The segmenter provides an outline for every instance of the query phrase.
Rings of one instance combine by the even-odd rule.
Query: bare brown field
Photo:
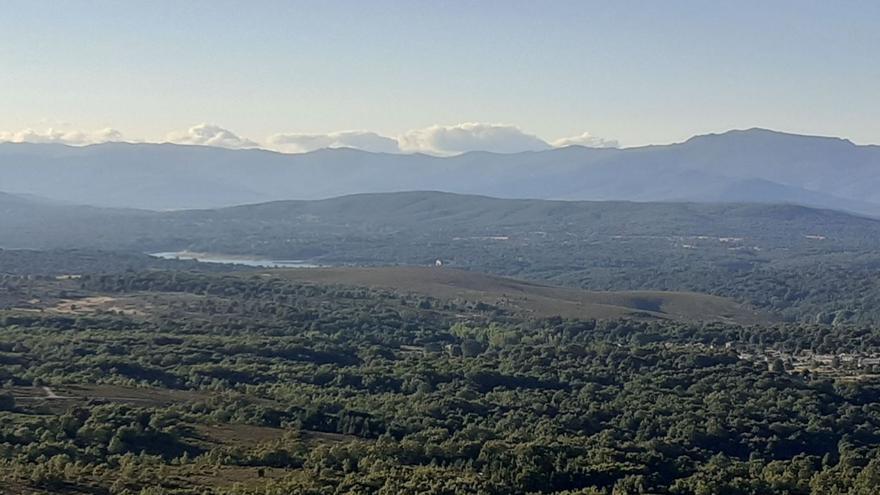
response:
[[[448,268],[426,267],[391,267],[371,268],[336,267],[328,268],[273,270],[267,274],[287,279],[324,285],[328,284],[392,289],[424,295],[443,300],[462,299],[489,304],[520,313],[537,316],[559,316],[575,318],[611,318],[624,317],[727,321],[750,324],[771,321],[771,316],[740,304],[730,299],[698,293],[650,291],[601,292],[551,286],[532,282]]]
[[[281,428],[268,427],[239,424],[200,425],[196,425],[196,431],[199,437],[210,443],[217,444],[250,447],[256,446],[263,443],[281,439],[288,431]]]
[[[162,312],[170,305],[175,302],[190,302],[205,298],[201,295],[171,292],[137,292],[121,295],[111,295],[98,292],[91,292],[77,296],[61,298],[48,297],[25,300],[20,297],[16,298],[10,297],[5,308],[22,313],[38,313],[80,316],[101,313],[113,313],[125,315],[132,317],[148,317],[153,314]],[[4,308],[3,300],[0,296],[0,309]]]
[[[161,406],[182,402],[207,399],[211,396],[204,392],[189,390],[179,390],[156,388],[142,388],[105,384],[88,385],[84,384],[71,384],[49,387],[54,395],[50,396],[43,387],[14,387],[7,389],[0,389],[0,393],[6,392],[11,394],[18,400],[22,400],[34,402],[77,401],[97,400],[111,402],[122,402],[142,405]]]
[[[47,311],[65,314],[87,314],[99,311],[113,312],[130,315],[136,315],[141,316],[146,314],[144,306],[142,302],[128,298],[121,298],[106,296],[92,296],[76,299],[64,299],[60,301],[53,307]]]
[[[187,467],[172,469],[168,480],[182,487],[192,486],[205,487],[222,487],[226,488],[236,483],[244,483],[250,486],[263,483],[268,480],[275,480],[297,475],[296,470],[265,467],[261,468],[241,466],[213,466],[201,472],[195,472]]]

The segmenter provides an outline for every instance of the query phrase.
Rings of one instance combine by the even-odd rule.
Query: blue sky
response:
[[[129,139],[164,140],[199,123],[212,123],[259,144],[278,133],[320,135],[345,130],[366,130],[393,137],[417,129],[468,122],[508,124],[548,142],[586,132],[627,146],[678,141],[695,134],[758,126],[793,132],[841,136],[862,143],[880,143],[880,2],[872,1],[538,1],[155,1],[0,1],[0,133],[52,127],[70,132],[113,128]]]

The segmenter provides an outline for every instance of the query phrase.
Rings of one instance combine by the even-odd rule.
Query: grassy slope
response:
[[[458,298],[483,302],[523,313],[539,316],[557,316],[587,318],[612,318],[628,316],[649,316],[682,320],[719,320],[752,323],[768,321],[770,317],[725,298],[695,293],[650,291],[599,292],[549,286],[526,281],[446,268],[406,267],[387,267],[383,268],[333,268],[274,270],[270,274],[294,280],[323,284],[334,284],[392,289],[421,294],[443,300]]]

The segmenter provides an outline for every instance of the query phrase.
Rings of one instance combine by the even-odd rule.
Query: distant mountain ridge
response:
[[[572,147],[544,151],[509,154],[474,152],[452,157],[383,154],[347,149],[329,149],[295,155],[259,150],[234,150],[197,146],[113,143],[79,147],[50,144],[0,144],[0,190],[10,193],[34,195],[72,203],[152,209],[210,208],[287,199],[320,199],[358,193],[433,190],[508,198],[598,200],[791,203],[880,216],[880,147],[857,145],[845,139],[788,134],[762,129],[749,129],[694,137],[682,143],[620,149]]]
[[[438,239],[455,242],[455,237],[508,236],[566,239],[571,232],[583,237],[607,236],[732,236],[789,242],[814,234],[827,236],[852,248],[866,244],[874,247],[880,236],[880,220],[832,210],[793,205],[730,203],[697,203],[507,199],[429,191],[414,191],[394,193],[366,193],[321,200],[287,200],[213,209],[200,209],[158,212],[147,210],[57,204],[39,199],[0,194],[0,247],[40,249],[77,248],[120,249],[147,252],[186,250],[235,254],[254,254],[294,259],[310,254],[302,247],[318,243],[328,252],[325,242],[346,244],[355,240],[385,246],[397,235],[417,243],[422,239]]]

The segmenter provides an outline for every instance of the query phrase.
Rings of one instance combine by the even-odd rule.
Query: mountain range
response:
[[[210,147],[163,144],[109,143],[78,147],[55,144],[0,143],[0,190],[76,204],[161,210],[195,208],[210,208],[287,199],[319,199],[358,193],[432,190],[510,198],[589,200],[791,203],[880,216],[880,146],[855,144],[845,139],[796,135],[760,129],[748,129],[694,137],[682,143],[618,149],[570,147],[545,151],[508,154],[473,152],[451,157],[373,153],[352,149],[326,149],[304,154],[285,154],[261,150],[234,150]]]

